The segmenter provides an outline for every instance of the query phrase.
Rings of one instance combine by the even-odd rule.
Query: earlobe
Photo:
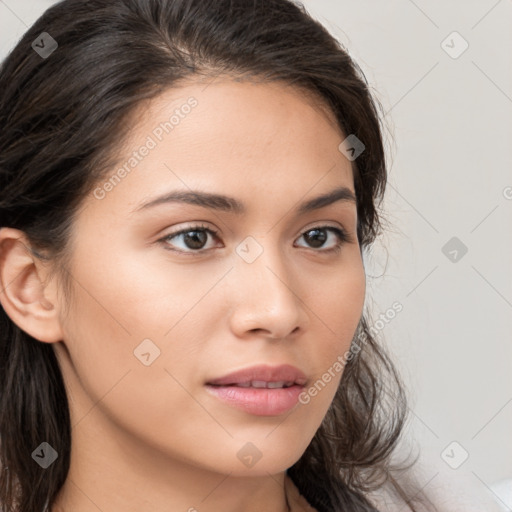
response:
[[[37,340],[50,343],[62,340],[62,332],[58,312],[58,304],[54,302],[49,289],[45,288],[44,281],[45,270],[41,262],[31,253],[29,241],[23,231],[5,227],[0,229],[0,303],[7,314],[17,326]]]

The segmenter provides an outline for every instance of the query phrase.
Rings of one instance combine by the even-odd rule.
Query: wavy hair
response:
[[[365,144],[365,150],[353,163],[358,219],[357,230],[361,251],[373,244],[381,229],[379,206],[386,186],[387,174],[379,105],[371,95],[366,78],[341,44],[297,2],[290,0],[64,0],[49,8],[28,30],[0,66],[0,227],[16,228],[27,234],[34,256],[51,261],[66,294],[71,292],[66,266],[73,223],[82,199],[108,174],[129,131],[129,120],[143,103],[188,80],[211,78],[220,75],[263,81],[281,81],[313,94],[334,114],[343,135],[353,134]],[[303,455],[287,472],[300,491],[319,512],[365,512],[376,511],[367,494],[389,484],[416,511],[413,495],[392,476],[391,456],[406,422],[406,396],[396,369],[375,338],[367,317],[363,314],[355,336],[362,348],[346,362],[339,388],[323,422]],[[67,476],[70,461],[71,431],[68,399],[61,372],[51,344],[41,343],[20,329],[0,307],[0,501],[4,512],[40,512],[46,503],[52,505]],[[59,458],[46,470],[33,462],[31,454],[44,438],[58,451]],[[42,56],[31,46],[45,31],[59,44],[51,55]]]

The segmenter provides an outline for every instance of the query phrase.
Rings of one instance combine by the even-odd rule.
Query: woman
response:
[[[390,458],[405,421],[405,397],[395,368],[374,339],[374,329],[364,313],[365,279],[363,255],[379,232],[378,206],[385,188],[386,168],[378,113],[363,76],[341,46],[298,5],[286,0],[65,0],[49,9],[27,32],[2,65],[0,80],[0,177],[1,345],[0,410],[1,501],[7,511],[262,511],[375,511],[370,494],[387,485],[409,510],[419,510],[419,493],[395,481]]]

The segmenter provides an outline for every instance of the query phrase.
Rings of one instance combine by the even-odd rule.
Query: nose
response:
[[[306,328],[309,320],[308,309],[303,299],[300,295],[300,284],[292,269],[285,264],[284,257],[277,248],[270,249],[266,247],[261,255],[250,264],[239,258],[231,278],[234,282],[229,288],[230,292],[231,316],[230,320],[233,333],[242,339],[250,334],[258,333],[273,339],[284,339],[293,335]]]

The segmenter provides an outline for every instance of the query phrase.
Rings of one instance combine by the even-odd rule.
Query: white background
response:
[[[409,390],[411,415],[407,437],[420,444],[424,473],[421,480],[426,490],[465,483],[474,495],[508,499],[494,484],[512,476],[512,46],[512,0],[449,1],[403,0],[307,0],[303,4],[348,50],[362,68],[374,92],[384,108],[390,168],[389,184],[385,204],[388,231],[375,248],[374,259],[367,261],[369,302],[376,320],[398,300],[404,309],[382,329],[382,339],[399,365]],[[54,2],[47,0],[0,0],[0,58],[4,57],[27,28]],[[465,255],[457,248],[447,258],[441,249],[454,236],[468,248]],[[462,492],[466,510],[483,510],[468,490]],[[469,458],[455,470],[440,455],[454,441],[459,443],[445,451],[445,459],[455,466],[467,452]],[[467,42],[469,48],[459,55]]]

